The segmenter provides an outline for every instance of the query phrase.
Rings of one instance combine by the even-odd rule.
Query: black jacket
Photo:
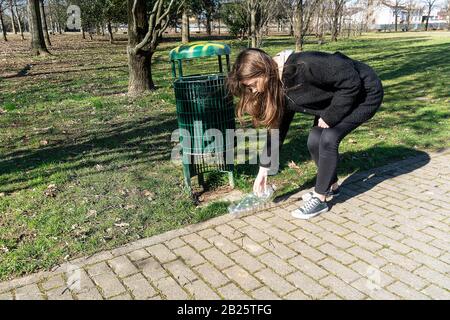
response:
[[[339,52],[333,54],[315,51],[292,53],[284,64],[282,79],[285,96],[285,109],[279,127],[279,147],[282,145],[295,112],[306,113],[321,117],[331,128],[342,121],[361,123],[366,121],[374,115],[380,106],[383,96],[383,88],[380,80],[372,68],[361,62],[352,59]],[[268,152],[270,158],[270,135],[264,152]],[[259,162],[262,167],[269,167],[270,163],[263,164]]]

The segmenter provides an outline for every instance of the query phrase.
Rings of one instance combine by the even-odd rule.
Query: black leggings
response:
[[[310,153],[318,169],[317,177],[315,187],[315,192],[324,195],[331,185],[338,181],[337,172],[337,167],[339,156],[338,150],[340,141],[349,133],[362,123],[341,122],[331,128],[321,128],[317,126],[319,118],[320,117],[316,116],[313,127],[308,137],[307,145]]]

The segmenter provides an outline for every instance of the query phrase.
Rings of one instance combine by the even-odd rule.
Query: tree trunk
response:
[[[40,7],[40,0],[29,0],[28,4],[28,8],[30,17],[29,18],[31,37],[31,50],[34,55],[48,55],[49,53],[48,49],[47,49],[43,32],[41,16]]]
[[[398,14],[396,11],[395,16],[395,23],[394,21],[395,25],[395,32],[399,31],[398,30]]]
[[[340,7],[339,2],[340,1],[336,0],[334,1],[335,5],[333,16],[332,27],[331,41],[337,41],[338,36],[339,32],[339,25]]]
[[[257,47],[256,20],[256,4],[252,3],[250,10],[250,29],[251,43],[251,47],[255,48]]]
[[[428,31],[429,19],[431,12],[432,7],[430,6],[429,5],[428,11],[427,18],[426,18],[425,31]]]
[[[197,16],[197,19],[198,29],[197,33],[200,33],[201,31],[201,21],[200,16]]]
[[[10,0],[9,2],[9,6],[11,14],[11,18],[12,28],[14,34],[17,34],[16,23],[16,22],[13,5],[13,0]]]
[[[2,30],[2,33],[4,41],[8,41],[7,39],[7,35],[4,23],[3,16],[3,12],[0,8],[0,26]]]
[[[447,7],[448,24],[448,29],[450,32],[450,0],[448,0]]]
[[[404,31],[409,31],[410,25],[411,13],[409,10],[407,13],[406,26],[406,30]]]
[[[303,31],[303,0],[300,0],[297,5],[296,12],[296,36],[295,34],[296,42],[296,52],[301,52],[303,49],[303,40],[304,36]]]
[[[211,36],[212,35],[212,31],[211,24],[212,23],[211,14],[207,14],[206,17],[206,31],[208,36]]]
[[[83,20],[81,24],[82,39],[85,40],[86,40],[85,31],[85,29],[83,25]]]
[[[219,16],[218,21],[218,33],[220,36],[221,32],[221,19]],[[449,27],[450,29],[450,24]]]
[[[108,21],[107,27],[108,29],[110,43],[112,44],[114,40],[113,35],[111,23],[111,21]]]
[[[18,24],[19,32],[21,36],[21,40],[25,40],[22,26],[22,22],[19,15],[17,11],[17,7],[16,6],[15,15],[16,13],[16,17]]]
[[[187,7],[183,10],[182,17],[182,43],[189,43],[190,41],[189,19]]]
[[[45,38],[45,39],[47,46],[51,46],[50,36],[49,36],[47,24],[45,10],[44,4],[43,0],[40,0],[40,10],[42,22],[43,31]]]
[[[127,50],[129,70],[129,82],[128,91],[129,95],[134,96],[138,95],[144,92],[155,88],[152,78],[151,63],[152,53],[148,50],[140,49],[136,52],[135,47],[144,39],[149,27],[146,14],[147,10],[146,5],[146,0],[128,0],[128,18],[129,30],[128,45]],[[134,1],[136,1],[135,10],[135,18],[132,11]]]
[[[14,11],[16,18],[16,19],[18,23],[19,32],[21,35],[21,40],[25,40],[23,32],[22,23],[17,8],[17,4],[15,0],[14,2]]]

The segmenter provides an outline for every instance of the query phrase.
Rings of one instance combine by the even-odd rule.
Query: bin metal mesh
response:
[[[225,81],[226,77],[222,74],[214,74],[212,75],[197,75],[178,78],[174,82],[174,87],[178,119],[178,124],[180,129],[180,141],[182,142],[183,164],[188,165],[191,176],[214,170],[225,171],[233,171],[233,163],[226,163],[226,155],[228,151],[234,159],[234,138],[227,137],[227,130],[235,129],[235,119],[233,98],[226,88]]]

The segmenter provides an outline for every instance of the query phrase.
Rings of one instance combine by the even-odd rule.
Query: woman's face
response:
[[[260,93],[264,91],[263,84],[264,80],[263,77],[256,77],[254,78],[241,81],[242,84],[250,90],[251,90],[252,93]]]

